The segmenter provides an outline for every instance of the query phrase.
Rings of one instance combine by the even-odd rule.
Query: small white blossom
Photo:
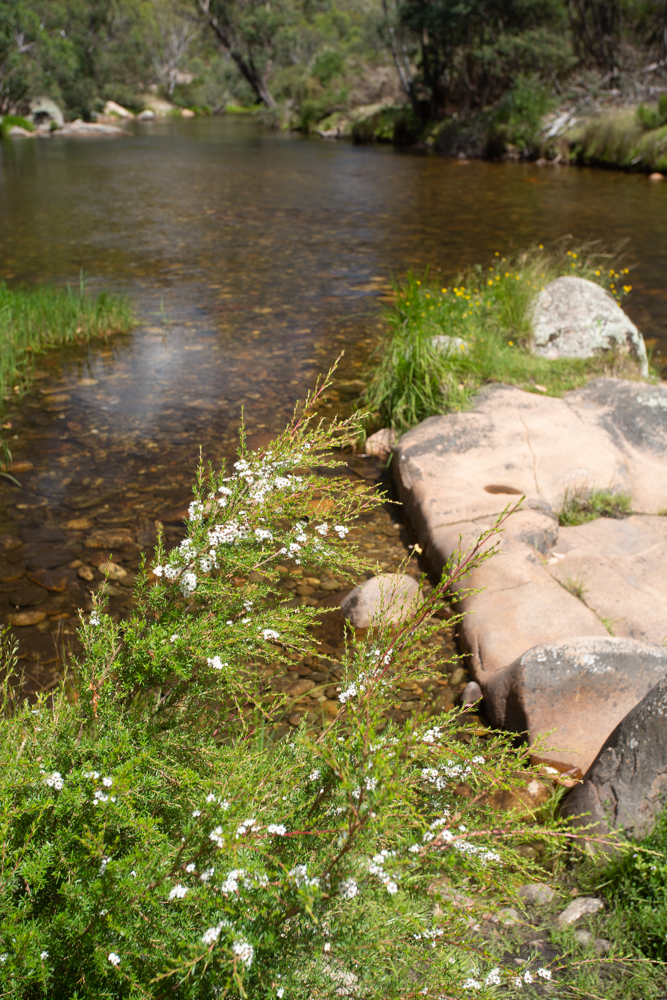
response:
[[[250,968],[252,964],[254,956],[254,949],[252,945],[239,937],[232,945],[232,951],[239,959],[246,968]]]
[[[495,968],[490,971],[485,980],[485,985],[501,985],[500,968]]]
[[[264,640],[269,640],[273,639],[277,640],[279,637],[279,632],[273,629],[263,629],[262,634]]]
[[[339,891],[342,899],[351,899],[358,895],[359,889],[356,880],[352,878],[344,880],[339,884]]]
[[[93,626],[100,626],[100,619],[98,611],[93,611],[89,617],[89,624]]]
[[[328,532],[328,523],[323,523],[314,529],[322,536],[326,536]]]
[[[287,831],[285,826],[282,824],[269,824],[267,827],[267,833],[271,835],[281,836],[285,836]]]
[[[169,900],[176,898],[181,899],[186,895],[188,891],[188,887],[182,885],[182,884],[178,884],[172,888],[169,894]]]
[[[153,568],[153,572],[155,576],[159,577],[163,577],[162,576],[164,572],[164,567],[160,565],[158,565]]]
[[[227,662],[223,663],[220,657],[217,655],[211,658],[207,658],[207,662],[208,666],[216,670],[221,670],[229,664]]]
[[[480,990],[482,987],[482,983],[472,978],[463,981],[462,988],[466,990]]]
[[[206,930],[202,936],[202,940],[205,945],[209,946],[213,944],[218,940],[220,933],[221,927],[211,927]]]
[[[388,893],[393,895],[397,893],[398,889],[397,884],[393,880],[389,880],[389,881],[385,883],[385,887]]]
[[[537,970],[537,975],[542,978],[546,980],[550,980],[552,975],[550,970],[546,968],[541,968]]]
[[[195,573],[190,571],[185,573],[184,572],[181,582],[181,589],[185,597],[188,596],[196,590],[197,584],[197,578]]]
[[[108,956],[108,961],[115,967],[119,966],[121,960],[119,955],[112,951]]]
[[[45,950],[40,953],[40,958],[42,961],[46,960],[49,956],[49,952]]]
[[[277,990],[276,994],[279,999],[280,1000],[282,1000],[285,991],[283,987],[281,987]]]
[[[331,946],[330,942],[326,942],[324,945],[324,951],[326,952],[330,952],[331,948]]]
[[[104,874],[106,870],[108,864],[111,859],[105,856],[102,860],[98,874],[100,876]]]
[[[524,982],[528,984],[533,982],[533,978],[529,970],[526,970],[523,976],[523,978]]]
[[[206,884],[213,876],[215,872],[215,867],[210,867],[202,872],[200,876],[200,880]]]
[[[102,782],[104,786],[108,788],[112,786],[113,784],[113,779],[110,777],[103,777]]]
[[[272,540],[274,536],[270,530],[266,529],[257,528],[254,532],[256,537],[259,541]]]
[[[97,779],[100,777],[100,773],[96,771],[92,771],[90,772],[85,772],[83,776],[86,778],[90,778]]]
[[[186,867],[186,872],[191,873],[195,871],[196,867],[197,866],[193,863],[189,863]]]
[[[222,848],[224,843],[224,839],[222,835],[223,831],[221,825],[212,830],[209,835],[209,839],[214,843],[220,848]]]
[[[55,771],[44,779],[46,785],[53,788],[58,791],[64,787],[64,780],[59,772]]]
[[[339,536],[342,540],[349,533],[349,529],[342,525],[336,525],[333,529]]]
[[[209,794],[206,798],[206,803],[209,804],[216,801],[216,797],[213,793],[209,793]]]
[[[193,811],[192,816],[194,818],[196,818],[200,816],[201,814],[201,810],[197,809]]]

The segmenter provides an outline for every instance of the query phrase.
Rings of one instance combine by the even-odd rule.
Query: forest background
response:
[[[512,140],[521,150],[529,145],[537,123],[550,108],[582,93],[618,101],[659,91],[666,80],[667,4],[662,0],[29,0],[0,0],[0,114],[22,114],[32,96],[49,95],[63,107],[67,118],[92,119],[110,99],[139,112],[155,94],[179,106],[213,114],[237,106],[258,108],[273,123],[309,130],[361,106],[394,104],[403,117],[391,121],[393,139],[413,141],[427,123],[482,118],[487,139]]]

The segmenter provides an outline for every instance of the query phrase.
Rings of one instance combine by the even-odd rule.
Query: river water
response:
[[[3,143],[0,152],[0,277],[10,282],[77,281],[83,271],[93,290],[105,288],[130,295],[142,323],[133,334],[111,344],[50,352],[38,360],[35,390],[5,415],[5,430],[15,461],[33,464],[18,476],[22,487],[0,482],[0,615],[3,621],[31,612],[35,622],[16,629],[35,684],[47,684],[55,666],[55,645],[73,634],[75,609],[89,604],[89,589],[102,579],[93,564],[109,552],[84,546],[92,530],[120,532],[112,547],[127,575],[112,585],[111,609],[118,615],[129,607],[129,585],[138,563],[138,546],[150,546],[156,518],[165,522],[171,537],[178,538],[199,447],[213,462],[233,453],[242,406],[251,444],[260,444],[284,424],[295,402],[345,348],[329,411],[349,406],[366,359],[381,327],[377,308],[387,296],[391,275],[428,267],[443,275],[507,249],[570,234],[612,242],[628,236],[634,290],[625,306],[653,348],[667,357],[667,185],[620,173],[514,164],[464,163],[383,148],[356,147],[263,130],[249,119],[228,118],[136,124],[133,136],[116,140],[59,138]],[[357,461],[352,475],[371,476],[377,471]],[[399,550],[384,561],[392,569]]]

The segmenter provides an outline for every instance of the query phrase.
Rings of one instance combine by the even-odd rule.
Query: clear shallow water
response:
[[[629,236],[629,254],[639,265],[631,277],[635,290],[625,306],[649,340],[667,356],[667,185],[620,173],[523,165],[456,162],[381,148],[363,148],[262,131],[251,121],[227,118],[141,125],[133,137],[115,140],[52,139],[5,143],[0,150],[0,275],[11,282],[76,281],[83,270],[93,287],[125,292],[133,298],[143,325],[111,346],[51,352],[39,361],[35,391],[8,415],[6,432],[16,460],[32,463],[33,469],[19,475],[22,489],[0,483],[1,533],[7,547],[0,561],[0,615],[4,619],[22,609],[45,614],[40,623],[19,629],[24,655],[47,673],[54,659],[54,632],[70,632],[71,610],[86,603],[90,586],[69,563],[91,561],[84,539],[104,526],[124,529],[135,542],[113,548],[129,575],[117,585],[111,607],[123,613],[139,546],[149,545],[156,518],[168,521],[176,537],[199,447],[214,461],[232,453],[243,405],[252,444],[260,443],[284,425],[294,403],[345,348],[331,407],[344,406],[378,332],[377,308],[392,274],[429,267],[444,274],[503,250],[572,233],[577,239],[600,238],[608,243]],[[60,591],[43,588],[56,579],[66,582]]]

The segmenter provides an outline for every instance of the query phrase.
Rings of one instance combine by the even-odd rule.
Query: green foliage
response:
[[[18,126],[32,132],[35,128],[34,124],[29,120],[21,116],[5,114],[0,121],[0,135],[5,136],[9,133],[10,129],[14,126]]]
[[[538,150],[543,116],[553,107],[554,99],[549,89],[535,76],[520,76],[500,101],[495,115],[491,135],[491,144],[503,147],[511,143],[524,155],[530,155]]]
[[[648,108],[642,103],[637,110],[637,118],[641,126],[648,131],[656,129],[667,124],[667,94],[661,94],[656,108]]]
[[[54,346],[108,337],[114,333],[129,331],[133,323],[130,307],[123,299],[103,292],[94,297],[87,295],[83,281],[78,288],[45,286],[9,288],[4,282],[0,282],[0,398],[23,392],[30,379],[31,359],[37,352]]]
[[[279,562],[329,567],[340,577],[361,565],[343,536],[353,517],[382,501],[370,488],[360,493],[331,478],[334,445],[356,433],[354,423],[334,423],[328,431],[311,421],[317,393],[264,453],[241,451],[233,471],[200,470],[184,543],[167,554],[159,545],[156,566],[138,582],[138,603],[128,622],[117,623],[104,612],[103,598],[80,626],[84,653],[52,696],[31,704],[6,692],[0,724],[0,884],[1,985],[7,997],[208,997],[306,998],[349,990],[377,999],[403,996],[407,985],[457,996],[472,978],[481,997],[491,996],[499,975],[511,986],[521,968],[490,973],[473,926],[476,915],[512,897],[512,883],[530,876],[530,865],[510,848],[522,824],[509,814],[499,826],[479,803],[453,794],[462,779],[477,793],[531,777],[526,755],[503,738],[457,740],[458,713],[395,729],[385,716],[399,685],[430,670],[420,642],[441,625],[432,617],[444,598],[487,554],[498,524],[468,553],[459,553],[413,620],[392,631],[378,620],[363,640],[351,636],[341,666],[340,712],[323,733],[309,734],[304,724],[287,742],[271,742],[276,694],[264,681],[264,667],[313,647],[306,626],[322,612],[281,598]],[[556,841],[568,835],[556,826],[540,836]],[[6,647],[4,675],[16,667]],[[328,521],[315,512],[325,499]]]
[[[651,834],[637,843],[637,850],[613,861],[605,872],[605,886],[625,930],[626,936],[649,958],[664,961],[667,957],[667,814],[662,812]]]
[[[369,368],[365,404],[371,412],[373,424],[404,431],[429,416],[465,408],[476,390],[487,381],[503,382],[556,395],[585,382],[590,375],[624,371],[631,376],[637,369],[630,360],[596,358],[547,360],[530,353],[530,311],[535,295],[552,279],[563,274],[575,274],[601,284],[620,300],[632,286],[620,285],[629,271],[612,266],[615,255],[602,253],[594,243],[568,251],[564,242],[549,251],[539,246],[498,259],[485,271],[479,265],[456,277],[453,286],[440,287],[409,274],[405,282],[395,287],[395,302],[386,315],[389,329],[378,345]]]
[[[558,516],[560,525],[567,526],[582,524],[600,517],[616,518],[617,519],[629,516],[632,512],[632,499],[630,495],[609,489],[595,489],[590,491],[574,490],[567,490]]]

